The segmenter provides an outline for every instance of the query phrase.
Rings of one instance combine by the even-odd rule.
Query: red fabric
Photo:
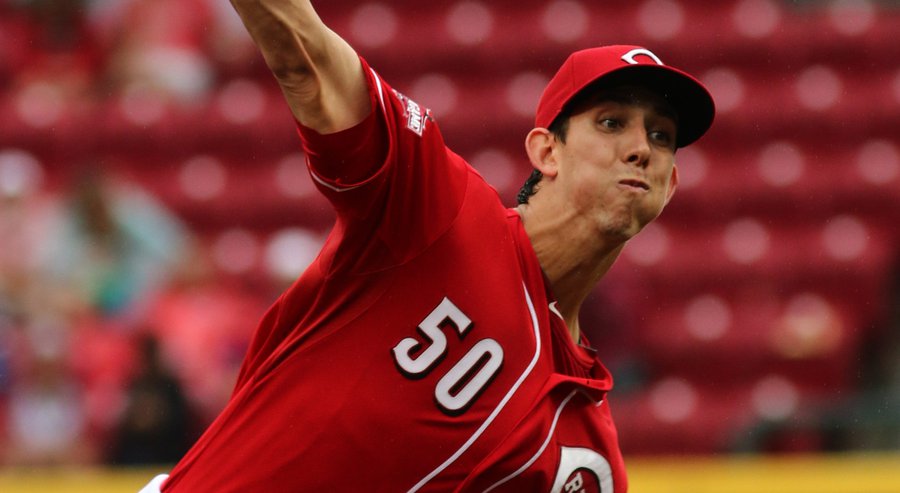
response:
[[[553,300],[517,213],[504,208],[496,194],[462,159],[448,150],[427,111],[393,91],[366,68],[388,133],[387,159],[368,177],[354,184],[331,180],[314,162],[312,172],[320,188],[339,212],[337,224],[318,259],[266,314],[254,337],[231,402],[163,485],[164,492],[293,491],[547,491],[564,483],[593,485],[593,491],[626,492],[627,480],[605,396],[612,384],[609,374],[591,352],[573,344],[561,319],[548,308]]]
[[[358,125],[345,130],[330,134],[321,134],[298,123],[297,127],[310,167],[333,183],[355,184],[372,175],[384,161],[387,149],[386,130],[383,119],[378,117],[381,113],[377,106],[377,102],[373,100],[373,111]]]

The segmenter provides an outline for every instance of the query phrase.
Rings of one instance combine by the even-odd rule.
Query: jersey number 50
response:
[[[456,416],[465,412],[498,374],[503,363],[503,350],[497,341],[489,338],[478,340],[438,381],[434,390],[435,401],[439,409],[447,415]],[[437,367],[448,353],[448,340],[443,330],[445,326],[452,326],[461,340],[473,325],[472,321],[454,304],[445,296],[442,301],[418,326],[418,331],[424,342],[414,337],[403,338],[392,350],[395,362],[403,375],[411,379],[421,379]]]

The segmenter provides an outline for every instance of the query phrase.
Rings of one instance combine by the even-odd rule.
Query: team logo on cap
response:
[[[640,64],[640,62],[634,59],[636,56],[643,55],[650,58],[658,65],[664,65],[662,61],[653,53],[649,50],[644,48],[637,48],[628,52],[620,58],[627,63],[632,64]]]
[[[608,461],[600,454],[590,449],[577,447],[561,447],[559,466],[551,492],[556,493],[613,493],[613,483],[612,470]]]

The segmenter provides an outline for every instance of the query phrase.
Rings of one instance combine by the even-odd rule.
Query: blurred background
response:
[[[494,185],[509,206],[530,170],[522,148],[542,88],[571,50],[602,44],[639,44],[703,80],[717,99],[718,114],[715,126],[698,144],[677,153],[682,184],[660,220],[635,239],[592,297],[582,323],[616,380],[613,409],[636,491],[867,491],[900,491],[900,223],[900,2],[867,0],[807,1],[747,0],[535,1],[537,0],[314,2],[325,22],[350,42],[395,88],[432,109],[450,147],[466,158]],[[334,217],[311,185],[289,111],[260,56],[226,0],[0,0],[0,491],[132,491],[179,458],[225,404],[253,329],[265,309],[316,255]],[[733,457],[755,466],[734,466]]]

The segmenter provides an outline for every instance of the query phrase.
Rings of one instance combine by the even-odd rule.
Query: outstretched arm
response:
[[[323,134],[336,132],[350,127],[362,121],[372,110],[365,79],[358,56],[351,46],[323,23],[308,0],[230,0],[278,82],[295,118],[303,125]]]

